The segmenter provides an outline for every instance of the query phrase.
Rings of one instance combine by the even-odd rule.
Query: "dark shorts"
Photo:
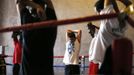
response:
[[[65,65],[65,75],[80,75],[80,65]]]
[[[0,56],[0,75],[6,75],[6,65],[5,65],[6,63],[5,63],[5,59]],[[4,65],[5,65],[5,66]]]

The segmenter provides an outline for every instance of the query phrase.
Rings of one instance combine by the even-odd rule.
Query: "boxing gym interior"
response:
[[[53,67],[54,75],[65,75],[65,65],[63,62],[63,60],[66,48],[66,34],[67,30],[81,30],[82,33],[81,36],[80,48],[79,57],[80,75],[98,75],[96,74],[91,74],[89,73],[89,69],[92,68],[89,64],[89,47],[93,38],[93,37],[90,32],[91,31],[89,27],[88,26],[89,23],[91,23],[96,27],[95,30],[95,35],[98,35],[96,34],[98,31],[100,26],[100,22],[101,18],[96,19],[98,20],[93,19],[85,20],[82,18],[98,15],[95,11],[95,6],[94,8],[95,2],[98,0],[51,0],[54,7],[55,13],[56,13],[57,21],[53,21],[51,22],[56,22],[54,26],[57,26],[57,34],[56,39],[53,50],[53,56],[50,58],[53,58]],[[2,63],[0,61],[0,67],[2,67],[6,68],[1,70],[1,73],[4,69],[6,73],[1,75],[13,75],[13,63],[14,45],[12,35],[13,31],[15,31],[15,28],[8,29],[8,27],[11,27],[20,26],[20,28],[18,28],[18,30],[25,29],[22,27],[21,29],[21,26],[20,14],[17,12],[18,10],[16,6],[16,0],[0,0],[0,53],[2,60],[0,60],[1,61],[5,60],[4,61],[6,62]],[[116,69],[120,67],[121,66],[122,66],[126,65],[125,62],[128,65],[132,67],[129,70],[130,73],[131,71],[131,75],[133,75],[134,73],[134,56],[133,58],[134,50],[134,24],[133,26],[128,23],[127,24],[127,29],[124,34],[125,38],[129,39],[129,42],[126,43],[122,41],[118,41],[117,44],[118,42],[117,46],[116,43],[115,43],[111,45],[115,45],[117,48],[119,45],[119,49],[123,49],[118,51],[120,52],[113,52],[115,57],[112,58],[117,58],[115,62],[112,64],[116,64],[116,66],[119,66],[119,67],[115,67]],[[124,9],[125,7],[121,2],[117,1],[118,6],[120,10]],[[128,16],[134,21],[134,13],[132,13]],[[124,51],[124,48],[129,49],[130,49],[129,53],[126,51]],[[128,67],[122,67],[124,71],[127,70]],[[48,25],[51,23],[49,22],[45,22],[46,25]],[[45,59],[41,59],[42,60],[47,62],[47,60]],[[133,4],[134,0],[130,0]],[[37,60],[41,58],[35,58],[35,60]],[[7,29],[6,29],[2,31],[3,28],[7,28]],[[119,59],[121,60],[118,60],[118,56],[120,56]],[[66,21],[64,22],[58,22],[60,21]],[[129,47],[130,47],[131,44],[131,48],[126,48]],[[122,65],[121,63],[125,63],[124,64]],[[124,74],[120,74],[118,75],[122,75]],[[121,64],[120,66],[118,64]],[[42,61],[37,61],[40,62]]]

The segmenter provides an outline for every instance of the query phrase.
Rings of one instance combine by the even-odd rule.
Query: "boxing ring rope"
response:
[[[31,23],[19,25],[9,27],[1,28],[0,29],[0,33],[8,32],[22,30],[27,30],[39,28],[45,27],[43,28],[48,27],[53,27],[65,25],[75,23],[85,22],[90,21],[94,21],[106,19],[114,18],[119,17],[117,16],[121,13],[112,13],[110,14],[96,15],[89,16],[85,17],[76,18],[72,19],[60,20],[54,20],[39,22]],[[134,22],[130,17],[126,17],[128,18],[126,19],[133,28],[134,26]],[[63,56],[55,56],[52,58],[63,58]],[[7,64],[0,65],[0,66],[11,65],[12,67],[12,64],[6,63]],[[58,65],[56,66],[55,64],[54,67],[63,67],[65,66]],[[85,68],[89,68],[89,66],[84,65],[83,67]],[[84,57],[86,58],[90,57],[88,56]],[[9,56],[5,56],[3,57],[7,57]],[[131,67],[134,68],[134,66]]]
[[[11,55],[4,55],[2,56],[3,58],[8,57],[14,57]],[[64,56],[53,56],[53,58],[64,58]],[[10,66],[14,65],[10,63],[7,63],[3,65],[12,65]],[[84,57],[84,58],[88,58],[90,56],[87,55],[85,56]],[[80,60],[83,56],[79,56]],[[56,66],[58,65],[53,65]],[[2,66],[1,64],[0,66]]]
[[[86,55],[82,56],[84,55],[80,56],[79,55],[79,60],[82,60],[80,61],[85,62],[85,58],[87,58],[90,56]],[[86,63],[81,63],[81,68],[87,68],[90,67],[84,64]],[[59,65],[55,65],[52,67],[64,67],[66,65],[61,65],[57,64]],[[65,57],[63,56],[53,56],[53,58],[61,58],[61,59]],[[84,59],[84,60],[83,61],[83,59]],[[82,66],[83,65],[85,66]]]
[[[38,28],[45,27],[51,27],[63,25],[68,24],[76,23],[89,21],[93,21],[105,19],[113,18],[118,17],[118,15],[121,13],[112,13],[110,14],[105,14],[99,15],[95,15],[84,17],[71,19],[61,20],[53,20],[41,22],[32,23],[24,24],[22,25],[9,27],[3,28],[0,29],[0,33],[5,32],[15,31],[20,30],[26,30]],[[134,14],[134,5],[133,4],[129,5],[129,6],[125,8],[123,13],[127,13],[125,14],[128,15],[129,15]],[[126,19],[131,26],[134,27],[134,21],[128,16],[127,17]]]
[[[64,58],[64,56],[53,56],[53,58]],[[83,57],[87,58],[90,56],[87,55]],[[82,58],[82,56],[79,56],[79,58]]]
[[[11,55],[0,54],[1,57],[5,58],[10,57],[14,57]],[[63,56],[54,56],[51,58],[61,58],[61,59],[65,57]],[[4,66],[7,65],[12,66],[14,64],[7,63],[6,64],[0,65],[0,66]],[[65,67],[62,65],[55,65],[52,67]],[[89,56],[88,55],[84,55],[84,59],[85,58],[89,58]],[[78,57],[80,58],[81,60],[83,56],[83,55],[82,55]],[[88,66],[83,66],[86,68],[88,68]],[[134,52],[132,52],[132,56],[134,53]],[[134,68],[134,66],[131,67]],[[4,51],[3,53],[5,53]]]
[[[0,29],[0,33],[13,31],[24,30],[28,30],[37,28],[48,27],[63,26],[61,25],[76,23],[90,21],[95,21],[105,19],[114,18],[118,16],[120,14],[116,13],[111,13],[113,14],[107,14],[99,15],[95,15],[84,17],[71,19],[61,20],[54,20],[39,22],[33,23],[23,24],[18,26],[14,26],[2,28]],[[133,21],[128,17],[127,21],[128,19],[131,23],[131,26],[134,27],[134,21]]]
[[[65,25],[75,23],[85,22],[90,21],[95,21],[104,19],[108,19],[118,17],[119,13],[112,13],[110,14],[96,15],[89,16],[85,17],[75,18],[71,19],[59,20],[54,20],[39,22],[31,23],[19,25],[18,26],[14,26],[2,28],[0,28],[0,33],[8,32],[22,30],[27,30],[39,28],[46,27],[52,27]],[[129,17],[128,16],[126,20],[132,24],[130,24],[133,28],[134,26],[134,21]],[[63,56],[56,56],[53,58],[63,58]],[[13,57],[11,56],[3,56],[6,57]]]

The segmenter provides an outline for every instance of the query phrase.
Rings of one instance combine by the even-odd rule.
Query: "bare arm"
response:
[[[127,7],[133,3],[129,0],[118,0],[121,2]],[[126,19],[129,24],[133,27],[134,27],[134,22],[131,18],[131,16],[130,18],[128,14],[126,18]]]
[[[70,32],[70,30],[67,30],[66,33],[66,43],[68,40],[68,32]]]
[[[132,20],[128,15],[127,20],[127,21],[134,29],[134,20]]]
[[[81,30],[69,30],[66,32],[72,32],[77,33],[76,38],[80,44],[81,41],[82,30],[81,32]]]
[[[67,30],[66,33],[66,42],[69,40],[68,33],[72,32],[72,30]]]
[[[113,5],[114,9],[116,12],[117,13],[119,13],[119,10],[117,5],[116,0],[105,0],[104,3],[104,8],[111,4]]]
[[[134,28],[134,20],[132,18],[131,20],[131,16],[130,18],[128,15],[126,19],[129,24]],[[120,1],[127,7],[128,6],[132,4],[133,3],[129,0],[118,0]]]
[[[105,8],[109,5],[111,4],[110,1],[111,0],[104,0],[104,8]]]
[[[126,6],[128,6],[132,4],[133,3],[129,0],[118,0],[121,2]]]
[[[77,37],[79,44],[81,41],[82,31],[81,30],[77,30]]]

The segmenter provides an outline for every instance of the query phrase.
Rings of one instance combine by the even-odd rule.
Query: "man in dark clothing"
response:
[[[57,32],[57,27],[49,27],[47,28],[41,28],[29,30],[22,31],[22,40],[23,48],[22,63],[22,67],[21,74],[24,75],[51,75],[55,74],[53,72],[53,50],[56,38]],[[51,20],[55,20],[57,19],[56,16],[51,0],[21,0],[16,3],[18,3],[21,19],[21,23],[24,24],[36,22]]]

